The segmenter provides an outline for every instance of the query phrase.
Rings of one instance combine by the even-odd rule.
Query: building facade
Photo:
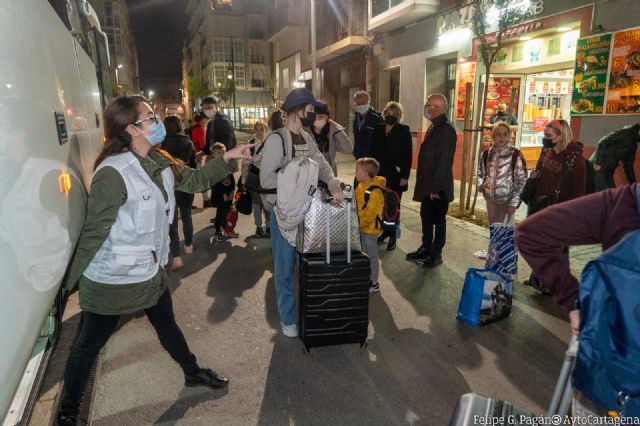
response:
[[[96,12],[100,20],[102,30],[107,34],[109,44],[110,64],[113,96],[136,94],[140,92],[140,84],[138,64],[138,55],[131,27],[129,15],[125,0],[90,0],[89,2]]]
[[[252,127],[256,121],[265,121],[273,108],[274,100],[272,96],[274,84],[271,74],[271,48],[267,38],[267,21],[264,16],[265,6],[260,0],[189,0],[186,9],[189,21],[189,38],[183,56],[183,86],[192,110],[197,108],[203,97],[214,95],[221,99],[221,110],[228,115],[237,127]],[[188,81],[195,81],[190,91]]]

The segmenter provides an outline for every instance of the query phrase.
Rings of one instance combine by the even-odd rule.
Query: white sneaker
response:
[[[288,337],[298,337],[298,332],[297,325],[295,324],[287,325],[283,325],[285,324],[281,323],[282,329],[283,334]]]

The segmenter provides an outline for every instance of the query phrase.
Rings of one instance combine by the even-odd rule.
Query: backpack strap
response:
[[[511,167],[512,175],[512,179],[515,180],[515,170],[517,166],[517,162],[520,157],[521,157],[521,152],[520,150],[516,148],[513,153],[512,156]],[[526,161],[523,156],[522,158],[523,164],[525,171],[526,169]]]
[[[364,203],[362,209],[363,210],[365,210],[368,204],[372,190],[373,190],[377,189],[381,191],[383,195],[383,200],[385,192],[383,188],[377,185],[371,185],[366,191],[365,189],[364,198]]]
[[[486,150],[482,152],[482,161],[485,169],[485,173],[487,173],[488,161],[488,155],[489,149]]]

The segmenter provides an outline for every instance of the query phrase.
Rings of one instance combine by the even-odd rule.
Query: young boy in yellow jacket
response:
[[[384,204],[384,190],[386,187],[386,179],[381,176],[377,176],[379,169],[379,162],[372,158],[365,157],[357,160],[355,176],[359,184],[355,190],[355,194],[358,212],[361,236],[361,241],[363,250],[370,259],[371,268],[370,281],[370,293],[379,292],[379,285],[378,281],[379,271],[378,245],[377,240],[382,230],[382,216]],[[378,186],[380,189],[373,187]]]

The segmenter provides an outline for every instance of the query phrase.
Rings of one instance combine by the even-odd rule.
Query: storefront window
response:
[[[561,119],[569,120],[570,115],[573,75],[573,69],[562,70],[528,75],[526,78],[523,110],[521,115],[523,119],[520,142],[522,146],[534,146],[541,147],[544,127],[550,120]]]

